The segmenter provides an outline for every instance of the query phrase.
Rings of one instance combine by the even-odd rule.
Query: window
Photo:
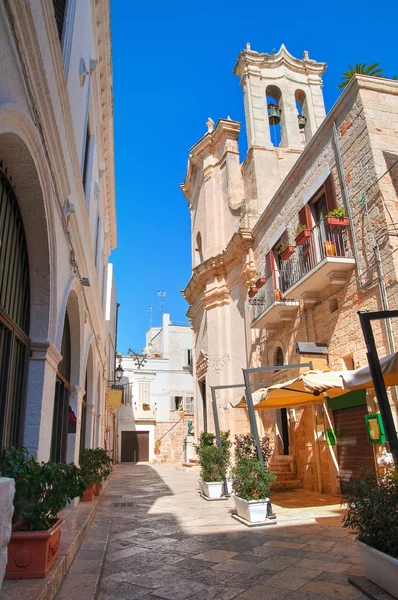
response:
[[[151,382],[149,381],[139,381],[138,384],[138,398],[140,405],[146,404],[150,405],[151,389]]]
[[[84,143],[84,155],[83,162],[82,179],[85,196],[88,203],[89,200],[89,193],[91,186],[91,179],[93,158],[94,148],[95,139],[93,135],[90,135],[89,123],[87,126],[85,138]]]
[[[67,0],[53,0],[54,15],[56,22],[57,27],[60,41],[62,43],[64,27],[66,16]]]
[[[99,216],[97,218],[96,232],[95,245],[95,253],[94,258],[95,256],[95,264],[97,268],[98,266],[98,257],[99,245],[99,241],[101,226],[101,220]]]
[[[16,196],[12,186],[4,174],[0,170],[0,338],[0,452],[11,446],[19,446],[22,441],[25,399],[25,387],[29,342],[29,316],[30,294],[28,255],[25,234]]]
[[[188,366],[192,366],[193,362],[192,361],[192,349],[188,349],[187,352],[187,364]]]
[[[53,462],[66,462],[68,423],[70,410],[69,409],[70,381],[71,355],[71,342],[69,318],[66,312],[61,347],[62,359],[58,366],[58,369],[56,377],[53,414],[52,437],[50,458]]]
[[[171,405],[170,410],[173,411],[183,410],[183,396],[175,396],[171,398]]]
[[[279,346],[275,349],[274,353],[273,362],[274,366],[283,366],[284,364],[284,358],[283,349]]]
[[[189,414],[193,414],[194,412],[194,399],[192,396],[189,396],[185,397],[185,409],[184,407],[185,412]]]

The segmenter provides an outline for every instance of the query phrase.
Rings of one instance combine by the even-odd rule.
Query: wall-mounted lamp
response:
[[[80,279],[80,281],[84,287],[90,287],[90,282],[88,278],[86,277],[84,277]]]
[[[120,381],[123,376],[124,371],[123,367],[119,364],[117,368],[115,370],[115,375],[118,381]]]

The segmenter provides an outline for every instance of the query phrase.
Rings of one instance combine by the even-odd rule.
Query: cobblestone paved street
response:
[[[249,528],[233,519],[229,513],[234,501],[205,502],[198,494],[198,473],[171,465],[139,465],[121,464],[113,474],[102,498],[99,511],[58,595],[58,600],[86,600],[95,597],[95,587],[102,567],[98,600],[134,599],[203,600],[262,600],[334,600],[338,598],[361,600],[367,598],[348,583],[348,575],[363,575],[352,536],[341,527],[341,510],[334,497],[298,490],[273,495],[274,509],[278,516],[277,524],[259,528]]]

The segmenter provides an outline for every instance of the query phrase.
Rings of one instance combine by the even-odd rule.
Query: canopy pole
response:
[[[398,439],[386,388],[380,363],[377,352],[371,321],[388,319],[392,317],[398,317],[398,310],[389,310],[385,311],[378,311],[372,312],[358,311],[360,321],[367,350],[367,358],[370,371],[386,435],[386,441],[393,458],[395,465],[398,465]]]

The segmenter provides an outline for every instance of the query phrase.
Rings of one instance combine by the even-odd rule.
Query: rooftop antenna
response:
[[[152,315],[153,307],[151,306],[148,307],[149,319],[149,329],[153,328],[152,327]]]
[[[164,299],[166,296],[166,292],[164,291],[159,291],[158,290],[157,295],[160,299],[159,303],[161,311],[161,324],[162,326],[163,318],[163,311],[164,313],[163,307],[164,303]]]

